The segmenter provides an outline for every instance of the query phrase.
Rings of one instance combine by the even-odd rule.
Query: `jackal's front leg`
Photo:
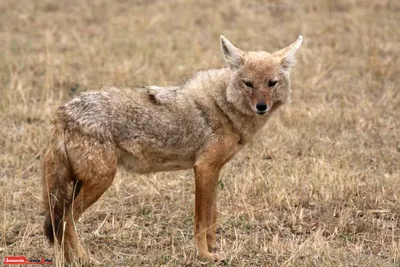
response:
[[[214,252],[216,248],[216,239],[217,219],[217,211],[218,181],[218,174],[217,177],[214,182],[213,188],[210,188],[213,194],[212,199],[211,212],[211,216],[207,218],[207,240],[208,248],[210,252]]]
[[[221,256],[215,253],[210,253],[208,246],[209,247],[213,242],[215,247],[215,228],[216,216],[216,188],[219,172],[219,166],[205,165],[197,165],[194,167],[196,188],[195,193],[195,220],[194,229],[196,244],[200,257],[204,259],[217,261],[222,260]]]

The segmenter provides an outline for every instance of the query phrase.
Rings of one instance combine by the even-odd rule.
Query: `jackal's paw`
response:
[[[217,251],[217,247],[216,244],[208,244],[208,248],[210,252],[216,252]]]
[[[95,257],[90,256],[90,263],[87,265],[84,266],[100,266],[101,264],[102,263],[94,258]]]
[[[74,255],[74,256],[69,258],[65,260],[66,266],[80,266],[84,267],[88,266],[93,266],[93,263],[90,258],[86,256],[82,256]]]
[[[77,256],[75,261],[74,259],[75,264],[76,263],[80,266],[91,266],[93,265],[90,258],[86,255],[81,255],[83,256]]]
[[[90,266],[92,265],[91,260],[91,258],[90,258],[87,250],[81,245],[79,245],[76,250],[76,252],[74,262],[76,262],[82,266]]]
[[[216,240],[215,237],[211,237],[213,238],[207,238],[207,242],[208,250],[211,252],[215,252],[217,248],[216,244]]]
[[[206,252],[204,253],[200,253],[200,258],[205,259],[203,260],[218,262],[223,261],[225,258],[226,257],[222,254]]]

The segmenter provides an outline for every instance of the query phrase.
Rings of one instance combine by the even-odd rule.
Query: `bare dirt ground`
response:
[[[43,215],[41,201],[41,161],[48,125],[57,107],[83,91],[100,89],[102,85],[128,86],[180,84],[197,69],[224,67],[218,36],[223,34],[241,49],[274,51],[292,42],[301,34],[305,37],[293,75],[292,102],[278,111],[254,141],[224,168],[220,181],[218,246],[220,251],[226,253],[226,266],[400,266],[400,1],[327,0],[281,1],[133,1],[77,1],[0,1],[0,258],[10,255],[23,255],[34,258],[47,257],[62,265],[62,260],[47,243],[42,232]],[[205,264],[197,258],[193,235],[194,184],[192,171],[137,175],[121,171],[108,191],[77,223],[79,233],[91,256],[103,266],[196,266]]]

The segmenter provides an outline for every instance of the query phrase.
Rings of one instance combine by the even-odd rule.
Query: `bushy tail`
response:
[[[69,210],[74,196],[78,195],[80,189],[81,183],[75,179],[71,165],[66,150],[64,136],[64,127],[63,123],[55,121],[52,128],[52,134],[49,148],[46,153],[44,158],[43,181],[44,203],[46,214],[44,225],[44,232],[51,244],[53,244],[56,236],[60,243],[62,235],[64,216]]]

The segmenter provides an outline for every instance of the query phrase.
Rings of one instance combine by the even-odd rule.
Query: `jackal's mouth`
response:
[[[257,111],[256,113],[261,116],[266,114],[269,112],[267,111]]]

